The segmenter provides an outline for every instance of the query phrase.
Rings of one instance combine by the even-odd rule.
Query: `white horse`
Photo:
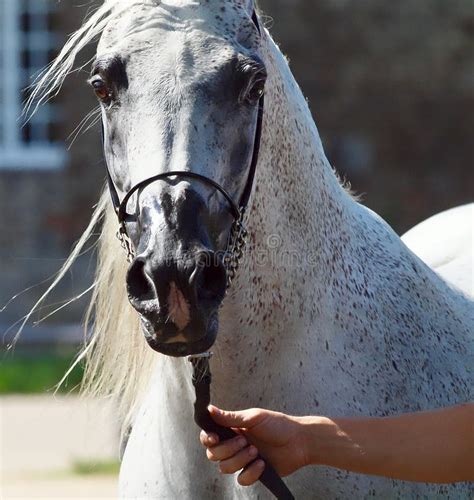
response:
[[[34,97],[45,99],[58,88],[73,65],[77,53],[97,35],[101,36],[92,83],[101,103],[105,129],[105,151],[120,198],[138,181],[175,167],[192,169],[222,184],[237,198],[247,172],[229,163],[247,164],[254,130],[255,102],[245,93],[246,108],[236,113],[230,102],[235,82],[231,61],[251,57],[255,64],[254,77],[266,68],[265,111],[260,154],[247,223],[251,240],[236,279],[220,310],[220,329],[215,345],[213,402],[232,409],[260,406],[295,414],[322,414],[330,416],[382,416],[461,403],[472,399],[474,309],[472,295],[472,250],[462,262],[464,291],[447,282],[417,257],[379,216],[360,204],[343,188],[327,160],[308,106],[281,52],[263,26],[260,35],[252,22],[253,0],[109,0],[73,36],[39,84]],[[210,235],[208,215],[217,212],[229,228],[215,193],[193,181],[179,179],[147,186],[134,201],[142,226],[130,230],[138,256],[127,276],[127,261],[114,237],[117,221],[105,191],[92,222],[67,265],[71,264],[97,222],[105,213],[93,300],[94,334],[83,355],[88,361],[88,388],[91,393],[117,395],[132,427],[120,472],[120,496],[124,498],[208,499],[213,498],[266,498],[269,494],[260,486],[241,489],[232,478],[222,476],[205,458],[192,417],[194,395],[190,381],[190,365],[183,359],[166,357],[151,350],[143,339],[139,317],[129,304],[125,281],[134,306],[142,315],[148,340],[163,337],[159,315],[163,305],[160,286],[166,286],[174,309],[168,314],[178,331],[170,341],[185,347],[198,334],[177,327],[192,320],[193,310],[177,275],[165,280],[159,272],[162,258],[175,254],[187,241],[180,224],[181,206],[199,198],[199,207],[186,212],[191,219],[201,209],[207,215],[192,220],[186,234],[198,227]],[[297,498],[469,498],[474,494],[473,485],[441,486],[395,481],[320,467],[301,470],[285,480]],[[460,228],[463,235],[472,229],[472,204]],[[405,239],[424,255],[415,233]],[[437,237],[442,230],[437,224],[428,233]],[[218,249],[220,239],[209,236]]]
[[[401,240],[430,267],[456,288],[461,290],[474,299],[474,278],[473,274],[474,248],[474,203],[451,209],[436,215],[419,224],[404,235]]]

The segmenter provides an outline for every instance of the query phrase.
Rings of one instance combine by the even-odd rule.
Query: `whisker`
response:
[[[95,288],[96,284],[94,282],[94,284],[79,294],[69,299],[63,303],[57,308],[43,317],[39,320],[33,323],[34,326],[38,326],[50,317],[68,306],[72,303],[78,300],[86,295],[90,292]]]
[[[100,108],[94,108],[84,117],[76,128],[69,135],[67,139],[70,142],[68,146],[68,151],[70,150],[81,133],[85,133],[93,127],[99,121],[101,112]]]
[[[97,112],[97,108],[95,107],[87,113],[81,120],[77,126],[74,129],[68,136],[67,139],[69,140],[73,136],[77,135],[76,133],[84,124],[90,118]]]
[[[101,115],[98,115],[89,125],[82,133],[84,134],[86,133],[94,127],[99,123],[100,123],[101,119]]]
[[[54,279],[54,275],[34,285],[30,286],[18,293],[11,297],[1,309],[0,307],[0,313],[5,311],[11,303],[12,303],[18,298],[28,292]]]

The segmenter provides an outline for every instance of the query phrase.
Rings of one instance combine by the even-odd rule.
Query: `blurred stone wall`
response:
[[[289,57],[292,69],[308,99],[330,160],[337,169],[350,180],[354,189],[363,195],[364,202],[388,220],[399,232],[403,232],[430,215],[455,205],[474,201],[474,3],[470,0],[259,0],[263,11],[272,17],[266,20],[275,38]]]
[[[468,0],[261,0],[260,5],[268,17],[264,20],[288,57],[295,75],[308,99],[330,159],[337,169],[350,180],[355,190],[364,194],[364,202],[384,216],[400,233],[431,214],[455,205],[472,201],[474,193],[473,145],[474,113],[474,1]],[[62,171],[38,172],[0,171],[0,260],[1,264],[0,308],[13,294],[50,276],[57,270],[86,225],[104,181],[99,128],[95,127],[76,141],[70,151],[68,163]],[[93,108],[95,100],[85,83],[87,70],[70,76],[59,98],[64,118],[59,139],[65,141],[85,114]],[[53,302],[73,295],[86,287],[94,267],[90,257],[85,256],[55,295]],[[57,23],[65,37],[79,25],[87,7],[74,7],[75,1],[61,2]],[[0,325],[10,325],[27,311],[43,286],[24,295],[0,315]],[[81,301],[58,314],[52,320],[60,323],[80,320],[85,303]]]
[[[86,83],[88,68],[78,73],[73,73],[67,80],[56,102],[61,107],[62,123],[56,132],[57,140],[69,148],[67,161],[63,168],[56,170],[0,170],[0,291],[0,334],[4,334],[8,327],[12,327],[8,339],[16,330],[15,321],[26,314],[50,282],[42,283],[56,274],[86,226],[104,183],[104,175],[100,142],[100,128],[96,127],[78,138],[73,144],[70,135],[83,118],[96,104],[96,100]],[[90,253],[81,258],[48,301],[49,306],[35,315],[29,325],[60,305],[64,301],[79,294],[90,285],[95,260]],[[77,29],[88,7],[75,7],[79,2],[67,0],[58,4],[58,11],[54,17],[55,29],[65,43],[69,33]],[[47,321],[59,325],[80,321],[88,301],[84,298],[57,313]],[[7,301],[26,290],[4,310],[1,310]],[[82,57],[83,62],[94,55],[92,47]],[[33,338],[35,332],[31,332],[26,338]]]

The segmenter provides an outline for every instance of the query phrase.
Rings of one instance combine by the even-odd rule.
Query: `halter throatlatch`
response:
[[[107,180],[112,201],[119,223],[117,236],[127,254],[127,259],[130,263],[136,255],[127,230],[127,221],[133,219],[136,215],[127,213],[127,205],[133,195],[154,182],[168,179],[172,177],[194,179],[213,188],[221,193],[227,201],[234,220],[230,231],[223,263],[227,273],[227,288],[230,287],[237,273],[247,242],[247,231],[245,225],[245,217],[247,208],[252,191],[258,162],[261,139],[264,108],[264,95],[259,99],[253,154],[245,188],[237,204],[232,197],[223,187],[213,180],[200,174],[188,171],[173,171],[162,173],[144,180],[133,187],[121,201],[114,183],[104,153],[106,168]],[[220,426],[213,421],[207,408],[210,403],[210,394],[211,374],[209,364],[210,352],[206,354],[188,357],[194,367],[193,383],[196,391],[195,418],[197,425],[205,431],[217,434],[221,440],[228,440],[236,435],[232,430]],[[285,484],[269,463],[265,461],[266,467],[259,481],[275,495],[278,500],[295,500]],[[251,17],[260,33],[260,26],[256,12]],[[105,147],[105,135],[104,126],[102,122],[102,132],[103,144]]]

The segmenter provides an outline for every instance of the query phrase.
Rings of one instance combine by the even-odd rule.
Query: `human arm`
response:
[[[239,429],[245,439],[239,438],[219,444],[217,436],[201,433],[201,441],[207,448],[208,459],[220,462],[220,469],[226,473],[233,473],[245,468],[238,478],[242,485],[253,484],[263,472],[263,464],[253,463],[256,448],[272,464],[280,475],[285,476],[306,465],[324,465],[361,473],[414,481],[444,483],[474,480],[474,404],[466,404],[446,409],[381,418],[357,418],[293,417],[279,413],[256,409],[239,412],[223,412],[211,406],[211,414],[218,424]]]

